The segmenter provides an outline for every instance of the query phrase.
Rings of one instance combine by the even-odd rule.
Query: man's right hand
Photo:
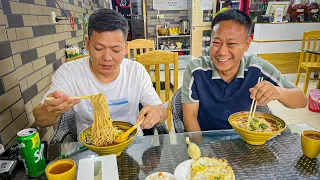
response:
[[[68,111],[73,107],[80,102],[80,99],[68,99],[68,96],[64,93],[60,91],[54,91],[54,92],[48,95],[48,97],[53,97],[56,99],[50,100],[46,100],[44,101],[44,105],[49,113],[50,112],[51,112],[59,115]]]

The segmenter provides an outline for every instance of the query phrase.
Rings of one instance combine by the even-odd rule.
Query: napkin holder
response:
[[[79,165],[77,177],[77,180],[93,180],[96,178],[94,177],[102,176],[102,177],[98,179],[105,180],[119,180],[118,170],[117,163],[116,154],[101,156],[100,156],[92,158],[82,159],[79,161]]]

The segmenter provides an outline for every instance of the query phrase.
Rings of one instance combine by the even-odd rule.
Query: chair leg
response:
[[[319,89],[320,89],[320,80],[319,78],[316,88]]]
[[[300,67],[299,65],[297,75],[295,83],[296,87],[298,85],[300,77]]]
[[[304,88],[303,88],[305,95],[307,91],[310,78],[311,71],[308,69],[307,68],[306,73],[304,84]]]

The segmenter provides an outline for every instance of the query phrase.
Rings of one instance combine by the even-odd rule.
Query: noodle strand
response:
[[[92,136],[93,144],[97,146],[106,146],[114,142],[116,138],[116,129],[112,124],[112,119],[111,119],[109,110],[105,95],[101,93],[100,94],[92,95],[90,99],[91,100],[94,113],[94,121],[92,125]]]

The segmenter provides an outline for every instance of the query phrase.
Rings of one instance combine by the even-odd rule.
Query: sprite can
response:
[[[17,138],[20,151],[20,155],[22,160],[25,167],[26,172],[29,177],[37,177],[42,175],[45,171],[46,165],[45,160],[43,154],[43,147],[41,147],[41,145],[39,135],[36,129],[32,128],[28,128],[20,131],[17,134]]]

